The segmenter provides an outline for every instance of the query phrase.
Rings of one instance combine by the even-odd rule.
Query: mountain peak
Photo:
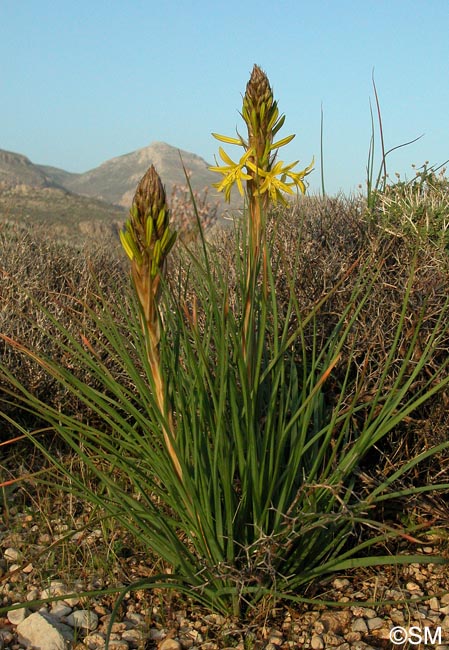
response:
[[[210,188],[216,180],[215,174],[209,171],[206,161],[194,153],[183,151],[164,142],[156,141],[149,145],[129,153],[118,156],[106,161],[99,166],[84,173],[66,179],[66,187],[77,193],[102,199],[121,206],[130,207],[136,186],[151,164],[154,165],[168,193],[172,191],[174,185],[183,186],[186,182],[183,165],[190,174],[190,179],[193,189],[201,191],[206,187]]]

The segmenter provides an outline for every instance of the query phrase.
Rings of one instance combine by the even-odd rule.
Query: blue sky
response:
[[[286,122],[281,134],[297,133],[295,140],[281,151],[284,162],[299,159],[304,166],[315,156],[316,170],[309,178],[312,193],[320,189],[320,112],[323,105],[325,182],[327,193],[352,192],[365,180],[371,125],[369,100],[373,100],[372,75],[373,68],[381,105],[387,149],[424,134],[420,141],[390,155],[388,169],[412,177],[411,163],[443,163],[449,156],[449,3],[445,0],[336,0],[218,1],[88,0],[0,0],[0,148],[23,153],[34,162],[53,165],[74,172],[87,171],[110,158],[133,151],[158,140],[198,154],[212,164],[219,145],[211,135],[212,131],[234,136],[236,127],[242,128],[240,115],[241,99],[254,62],[267,72]]]

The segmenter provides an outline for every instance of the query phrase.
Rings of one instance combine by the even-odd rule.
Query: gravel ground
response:
[[[226,648],[271,650],[297,648],[349,650],[361,650],[408,647],[449,649],[449,566],[432,564],[415,564],[400,568],[390,567],[374,570],[364,570],[332,578],[322,596],[327,602],[336,600],[349,604],[335,609],[317,605],[281,606],[275,610],[258,615],[253,621],[242,624],[196,607],[190,608],[175,596],[169,599],[161,593],[137,592],[128,595],[113,628],[110,647],[116,650],[140,650],[154,648],[161,650],[215,650]],[[109,596],[86,599],[67,597],[72,591],[107,587],[107,577],[69,583],[63,579],[48,580],[45,586],[34,562],[27,562],[27,548],[21,548],[16,533],[11,535],[4,526],[0,533],[1,556],[0,563],[0,593],[3,606],[56,595],[59,599],[50,605],[9,611],[0,620],[0,649],[17,650],[30,647],[30,630],[46,636],[48,632],[39,632],[39,624],[43,622],[57,630],[60,623],[67,648],[96,650],[104,648],[106,631],[110,619],[114,598]],[[150,574],[152,569],[134,558],[127,558],[128,573],[137,578]],[[101,530],[96,529],[84,540],[94,551],[101,542]],[[436,549],[427,546],[420,550],[431,555]],[[58,646],[46,645],[43,639],[42,650],[51,650]],[[403,644],[407,632],[410,640]]]
[[[428,564],[354,570],[344,575],[334,576],[307,594],[329,602],[340,601],[338,608],[315,604],[289,605],[280,603],[275,610],[257,612],[252,620],[241,621],[231,620],[192,605],[184,598],[172,593],[144,590],[128,594],[113,625],[110,648],[116,650],[218,650],[234,648],[238,650],[286,650],[291,648],[353,650],[400,648],[436,648],[449,650],[449,564]],[[151,563],[145,549],[139,548],[123,531],[99,526],[88,507],[63,494],[43,490],[37,484],[10,490],[0,521],[0,607],[8,608],[15,603],[26,603],[27,607],[0,615],[0,650],[20,650],[33,647],[40,650],[97,650],[105,647],[105,637],[116,595],[72,598],[69,594],[127,584],[160,572],[164,568],[156,561]],[[440,539],[427,539],[422,546],[413,544],[401,550],[416,553],[449,555],[443,532]],[[56,601],[43,607],[32,605],[30,601],[56,596]],[[60,636],[60,645],[48,641],[53,633]],[[38,635],[36,641],[31,641],[33,632]]]

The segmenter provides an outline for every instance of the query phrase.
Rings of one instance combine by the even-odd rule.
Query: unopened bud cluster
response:
[[[176,239],[176,232],[171,231],[169,224],[169,212],[166,202],[165,192],[161,181],[153,165],[152,165],[141,180],[137,188],[130,211],[130,215],[125,224],[125,229],[120,232],[120,238],[123,246],[130,259],[139,267],[143,266],[150,272],[151,278],[155,278],[158,273],[163,269],[164,262]]]

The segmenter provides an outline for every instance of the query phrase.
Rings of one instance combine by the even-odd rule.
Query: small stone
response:
[[[64,601],[54,601],[51,606],[51,614],[55,616],[60,619],[61,618],[67,616],[72,612],[72,608],[67,605]]]
[[[150,640],[159,641],[165,638],[166,634],[167,634],[166,630],[151,627],[148,634]]]
[[[18,640],[24,645],[42,650],[65,650],[67,646],[67,641],[72,642],[74,641],[72,630],[66,625],[62,624],[52,617],[35,612],[29,616],[17,626]]]
[[[42,590],[41,595],[42,599],[48,598],[54,596],[63,596],[67,594],[67,588],[65,584],[61,581],[51,581],[50,586]]]
[[[449,593],[445,593],[440,599],[442,604],[445,605],[449,604]]]
[[[124,620],[128,621],[134,625],[141,625],[144,623],[145,619],[143,615],[139,613],[130,611],[128,611],[126,615],[126,619]]]
[[[13,640],[14,640],[13,636],[12,632],[11,634],[8,630],[0,630],[0,649],[2,649],[10,647],[11,646],[6,644],[12,644]]]
[[[384,624],[383,620],[378,617],[376,617],[367,620],[368,629],[371,631],[376,630],[381,628],[385,625]]]
[[[93,611],[99,616],[106,616],[109,612],[106,607],[103,606],[98,604],[95,604],[93,607]],[[130,618],[128,614],[127,615],[127,619],[129,619]]]
[[[11,610],[7,612],[7,617],[10,623],[14,625],[17,625],[22,622],[26,618],[29,613],[29,610],[25,608]]]
[[[25,573],[27,574],[32,572],[34,567],[32,563],[30,563],[22,569],[23,573]]]
[[[105,644],[105,635],[101,633],[95,632],[88,635],[84,638],[84,644],[90,649],[104,648]]]
[[[365,621],[365,619],[361,618],[356,618],[351,625],[351,630],[354,632],[368,633],[368,627]]]
[[[313,635],[311,639],[311,648],[314,650],[323,650],[325,647],[324,642],[321,636],[317,635]]]
[[[405,621],[403,612],[399,610],[395,609],[390,611],[390,615],[391,621],[397,625],[402,625]]]
[[[181,647],[181,643],[178,641],[174,639],[170,638],[165,638],[162,642],[159,647],[159,650],[182,650]]]
[[[26,599],[28,602],[33,601],[38,599],[39,594],[38,589],[34,588],[27,593]]]
[[[20,552],[16,549],[11,547],[12,548],[7,548],[4,553],[4,558],[9,561],[17,562],[20,556]]]
[[[349,586],[351,582],[347,579],[343,579],[337,578],[332,582],[332,584],[335,589],[339,589],[339,590]]]
[[[327,649],[330,646],[338,646],[345,642],[344,638],[341,636],[337,634],[329,633],[325,633],[323,636],[323,640]]]
[[[226,621],[224,617],[222,615],[218,614],[209,614],[204,617],[205,621],[210,624],[220,626],[220,625],[224,625]]]
[[[283,643],[283,633],[277,630],[270,630],[269,636],[268,638],[268,642],[276,646],[281,646]]]
[[[420,590],[420,586],[417,584],[413,582],[407,582],[406,587],[407,590],[410,591],[418,591]]]
[[[439,612],[446,615],[447,614],[449,614],[449,605],[445,605],[444,607],[440,607],[439,610]]]
[[[143,633],[143,632],[137,629],[130,629],[123,632],[122,637],[123,639],[136,645],[140,643],[144,640]]]
[[[83,629],[87,631],[91,631],[95,630],[98,626],[98,616],[94,612],[87,610],[77,610],[72,612],[67,618],[67,622],[71,627]]]
[[[122,634],[126,629],[126,623],[120,622],[116,622],[111,625],[111,632],[118,634]]]

